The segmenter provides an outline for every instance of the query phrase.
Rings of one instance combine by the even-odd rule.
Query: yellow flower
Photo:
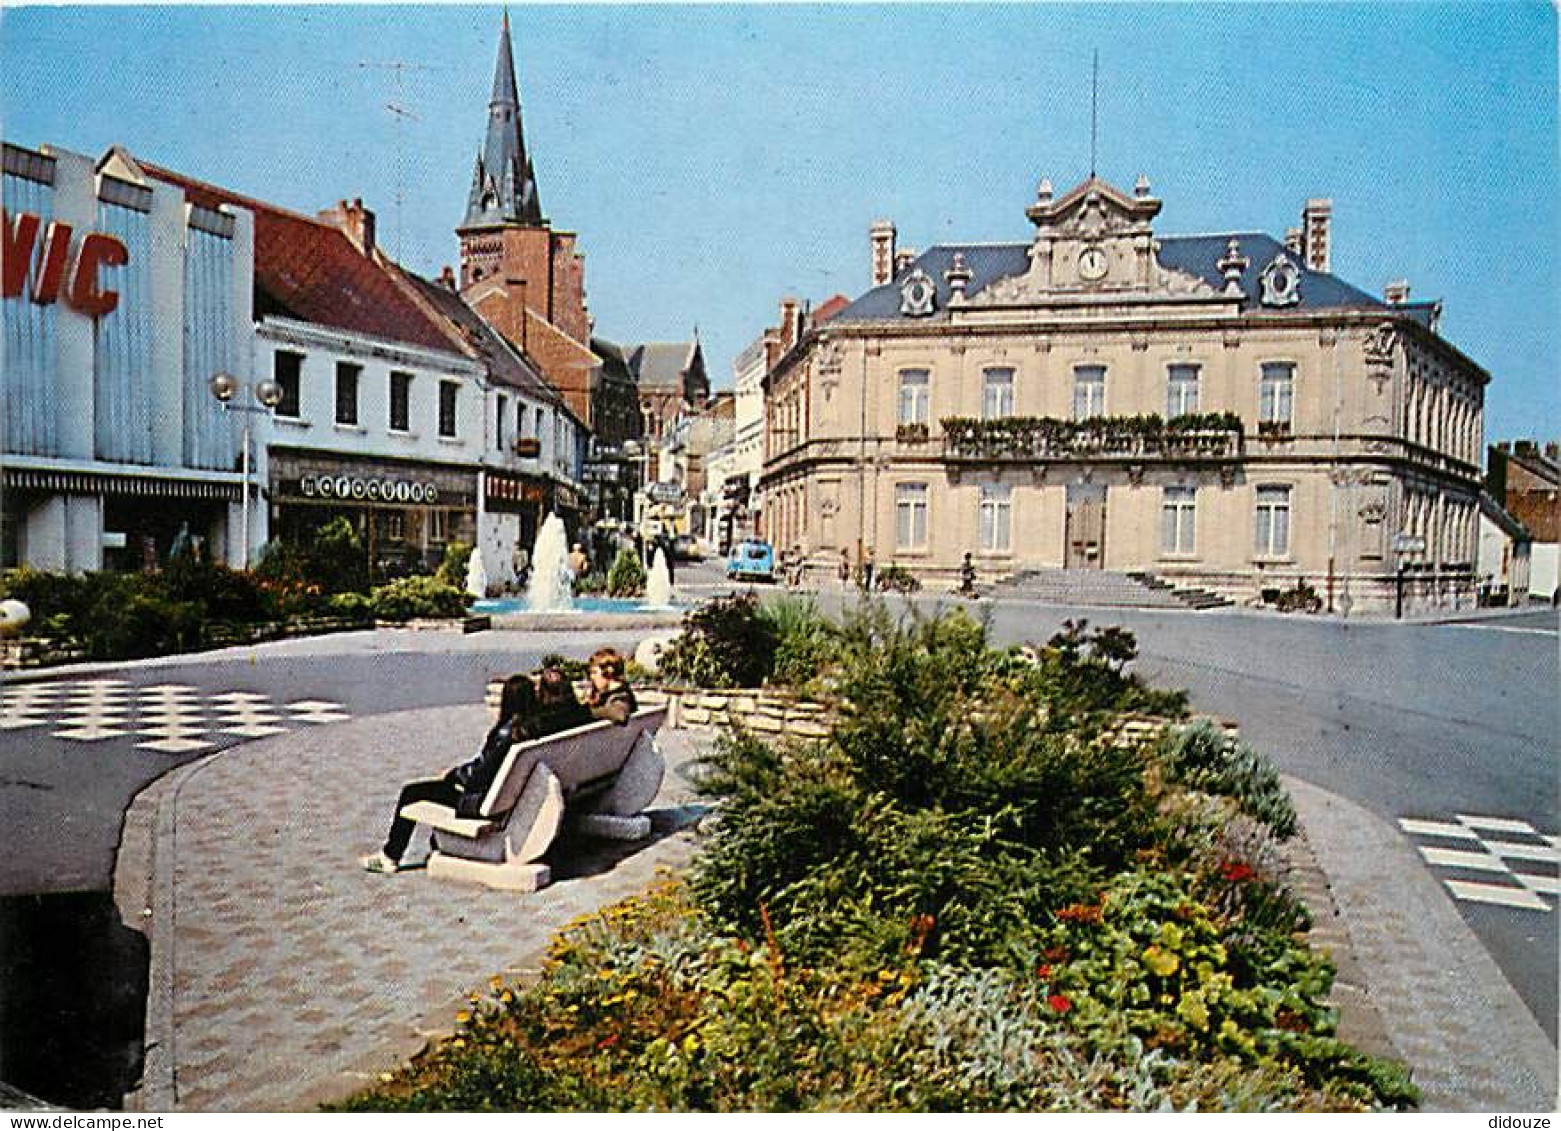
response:
[[[456,1013],[455,1019],[458,1024],[464,1025],[470,1022],[472,1014],[469,1011],[463,1010]]]
[[[1183,997],[1177,1008],[1177,1013],[1196,1028],[1202,1030],[1207,1028],[1209,1020],[1207,1009],[1200,994],[1190,993]]]
[[[1168,952],[1155,945],[1151,945],[1143,953],[1142,957],[1145,964],[1151,971],[1162,978],[1169,977],[1179,968],[1179,960],[1175,955]]]

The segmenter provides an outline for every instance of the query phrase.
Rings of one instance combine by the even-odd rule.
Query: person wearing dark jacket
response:
[[[401,869],[401,862],[416,824],[401,815],[402,808],[416,801],[429,800],[453,807],[459,817],[477,817],[486,794],[512,745],[595,721],[593,713],[576,699],[572,689],[557,671],[544,671],[536,683],[527,675],[513,675],[505,683],[501,694],[499,720],[489,731],[477,756],[448,770],[442,777],[410,781],[401,789],[383,849],[362,859],[363,868],[374,873],[392,873]]]

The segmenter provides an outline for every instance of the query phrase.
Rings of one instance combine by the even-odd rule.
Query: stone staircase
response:
[[[1178,588],[1145,572],[1125,574],[1099,570],[1038,568],[1019,571],[992,585],[988,591],[994,596],[1020,596],[1047,604],[1095,607],[1158,608],[1187,608],[1202,609],[1230,605],[1230,601],[1206,590]]]
[[[1126,575],[1146,586],[1158,590],[1168,592],[1185,606],[1197,610],[1228,607],[1234,604],[1233,600],[1214,591],[1198,587],[1177,586],[1148,572],[1134,571]]]

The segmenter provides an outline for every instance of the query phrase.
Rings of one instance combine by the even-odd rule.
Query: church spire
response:
[[[474,172],[463,228],[489,227],[510,224],[540,226],[544,224],[531,164],[525,150],[518,90],[515,75],[507,9],[504,14],[490,103],[486,138]]]

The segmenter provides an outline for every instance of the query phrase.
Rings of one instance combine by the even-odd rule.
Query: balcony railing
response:
[[[1091,418],[1081,421],[1031,417],[1009,417],[992,419],[946,418],[942,422],[944,459],[988,461],[1029,461],[1091,459],[1234,459],[1242,456],[1244,434],[1241,420],[1233,414],[1194,414],[1165,420],[1157,415]]]

